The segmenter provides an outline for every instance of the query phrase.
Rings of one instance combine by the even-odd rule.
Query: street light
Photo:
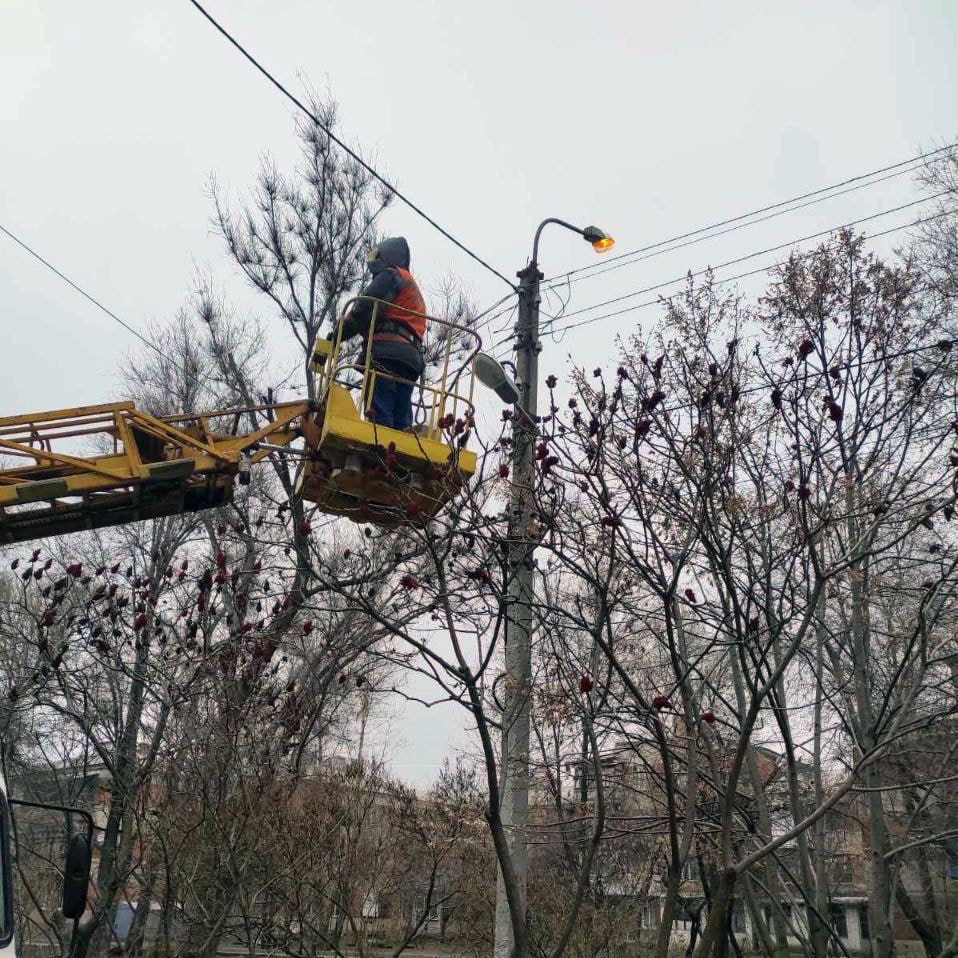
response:
[[[611,249],[614,245],[614,239],[596,226],[588,226],[581,232],[586,241],[590,242],[597,253],[604,253]]]
[[[519,278],[523,279],[523,274],[526,270],[538,268],[538,248],[540,236],[545,226],[551,224],[559,225],[582,236],[585,240],[591,244],[597,253],[603,253],[611,249],[614,244],[614,239],[608,234],[596,226],[579,227],[560,219],[551,217],[542,221],[536,231],[534,239],[532,261],[526,269],[518,274]]]
[[[482,384],[496,393],[502,401],[508,404],[517,404],[519,397],[519,390],[513,378],[508,375],[501,363],[487,354],[479,353],[472,364],[476,376]]]
[[[525,833],[528,821],[532,634],[533,630],[535,523],[533,493],[535,478],[534,452],[537,439],[537,407],[540,283],[543,278],[538,266],[538,247],[543,228],[554,223],[582,236],[599,254],[612,248],[612,237],[594,225],[581,228],[560,219],[547,217],[535,231],[531,262],[518,273],[518,316],[515,329],[516,371],[515,381],[507,375],[500,363],[488,356],[477,356],[474,369],[481,382],[494,390],[505,402],[513,402],[519,411],[513,433],[505,614],[505,680],[502,722],[502,754],[500,788],[501,816],[508,837],[509,853],[518,888],[521,913],[520,926],[525,929],[527,867]],[[513,928],[501,867],[498,874],[494,936],[494,958],[509,958],[513,948]]]
[[[520,396],[519,389],[514,378],[508,375],[501,363],[488,354],[480,353],[474,360],[473,368],[476,376],[482,384],[496,393],[502,401],[508,404],[518,404]],[[600,254],[606,252],[614,246],[614,238],[596,226],[588,226],[581,229],[559,219],[549,218],[540,225],[535,234],[532,263],[517,275],[522,279],[524,273],[537,267],[539,237],[544,226],[550,223],[556,223],[580,234]],[[536,307],[538,304],[538,284],[536,284]],[[536,329],[538,324],[536,316]]]

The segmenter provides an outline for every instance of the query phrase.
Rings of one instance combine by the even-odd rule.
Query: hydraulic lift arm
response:
[[[184,417],[155,417],[127,402],[82,407],[0,418],[0,543],[10,543],[210,508],[231,501],[234,480],[247,481],[248,467],[270,453],[259,446],[284,447],[314,428],[312,403],[302,401],[236,410],[224,410]],[[258,411],[266,422],[259,428],[248,432],[213,431],[211,423],[231,422],[238,426],[245,414]]]

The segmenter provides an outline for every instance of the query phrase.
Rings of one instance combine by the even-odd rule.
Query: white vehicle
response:
[[[90,876],[93,823],[92,816],[82,809],[8,798],[5,783],[0,775],[0,958],[19,958],[20,952],[15,930],[14,908],[13,854],[15,835],[10,806],[18,806],[44,809],[81,817],[86,825],[86,831],[72,835],[67,846],[63,874],[61,912],[64,917],[74,922],[74,937],[79,920],[85,910]],[[69,952],[73,951],[71,942]]]

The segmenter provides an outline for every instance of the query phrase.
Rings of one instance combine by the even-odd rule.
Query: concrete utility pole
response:
[[[505,631],[505,658],[504,709],[502,719],[502,756],[500,775],[501,815],[506,831],[523,910],[525,914],[527,867],[525,837],[528,816],[531,671],[532,605],[534,600],[533,557],[537,537],[532,513],[537,415],[538,355],[541,349],[538,334],[541,273],[534,257],[532,263],[517,274],[520,280],[516,338],[518,399],[513,433],[512,466],[512,493],[509,518],[507,567],[509,571]],[[498,873],[495,919],[494,958],[510,958],[513,948],[513,932],[501,869]]]
[[[538,380],[540,283],[543,277],[538,265],[538,245],[543,228],[553,222],[581,235],[600,253],[612,247],[612,239],[594,226],[582,229],[552,217],[542,222],[535,233],[531,263],[518,272],[518,315],[515,330],[517,394],[514,419],[507,563],[508,579],[505,631],[505,671],[500,778],[501,817],[506,830],[523,916],[525,922],[527,874],[526,834],[529,814],[529,774],[534,588],[534,552],[540,538],[534,513],[535,451],[538,438],[537,394]],[[501,869],[498,873],[493,958],[511,958],[514,948],[511,919]]]

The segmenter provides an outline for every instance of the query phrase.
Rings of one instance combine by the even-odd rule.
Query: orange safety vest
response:
[[[425,335],[427,324],[425,304],[415,279],[409,271],[399,267],[388,267],[398,274],[402,282],[400,290],[392,302],[385,308],[372,340],[409,342],[406,337],[388,331],[388,324],[395,324],[412,333],[421,343]],[[387,326],[387,330],[379,331],[380,322]],[[421,315],[414,315],[403,310],[410,310]]]

